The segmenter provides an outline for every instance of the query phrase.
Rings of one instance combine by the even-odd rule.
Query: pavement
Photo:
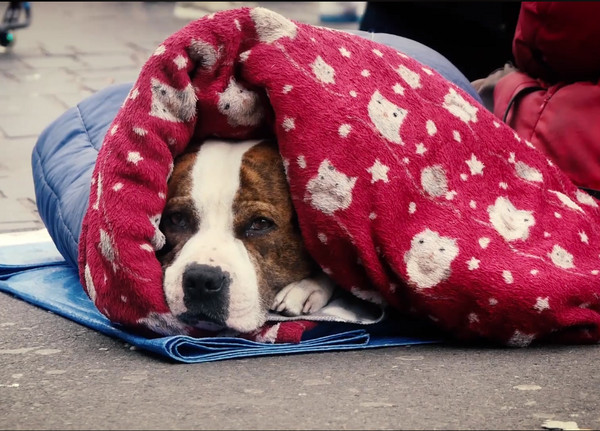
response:
[[[520,349],[500,349],[439,344],[354,351],[313,353],[230,360],[201,364],[177,364],[133,348],[126,344],[0,292],[0,429],[473,429],[541,429],[545,420],[558,421],[545,426],[566,429],[600,429],[600,346],[543,346]],[[31,151],[41,131],[71,106],[109,84],[134,81],[147,58],[164,39],[190,21],[190,14],[175,13],[175,2],[33,2],[31,27],[15,31],[16,42],[12,49],[0,53],[0,234],[44,228],[37,212],[30,163]],[[299,21],[320,25],[317,2],[255,2]],[[337,28],[358,28],[357,22],[327,25]],[[8,5],[0,1],[0,13]]]

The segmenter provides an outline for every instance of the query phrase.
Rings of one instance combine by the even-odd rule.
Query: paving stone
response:
[[[18,57],[10,53],[0,53],[0,72],[16,73],[20,73],[24,71],[30,71],[33,69],[24,62],[20,56]]]
[[[67,68],[73,70],[80,70],[87,66],[73,56],[38,56],[36,57],[32,57],[24,58],[23,61],[29,66],[36,69],[44,69],[51,68],[49,69]]]
[[[10,80],[5,81],[5,85],[0,85],[0,97],[7,96],[21,97],[25,95],[32,96],[39,95],[58,94],[65,92],[73,91],[76,84],[76,76],[64,70],[58,69],[34,69],[17,72],[12,72],[10,76]]]
[[[62,114],[66,109],[64,105],[57,100],[50,100],[49,98],[40,96],[29,106],[10,104],[0,104],[0,111],[5,110],[16,110],[17,112],[10,112],[7,114],[0,113],[0,129],[7,138],[14,138],[30,136],[38,136],[48,125]]]
[[[0,198],[0,231],[15,231],[23,226],[38,226],[42,223],[37,212],[31,208],[31,202],[25,204],[22,202],[17,200],[6,198]]]
[[[30,138],[0,139],[0,174],[3,171],[12,171],[19,170],[23,167],[29,167],[30,161],[30,156],[37,139],[36,137],[28,137]]]
[[[132,54],[126,53],[122,53],[120,54],[86,54],[78,55],[78,60],[84,63],[87,69],[99,70],[123,68],[133,67],[136,64],[132,58]]]
[[[35,201],[35,192],[32,172],[31,168],[26,168],[16,171],[12,170],[11,175],[7,177],[0,169],[0,190],[5,198],[12,200],[25,199],[30,199]],[[30,162],[22,162],[28,165],[30,165]]]
[[[129,68],[106,70],[91,70],[79,72],[76,76],[76,81],[81,83],[87,80],[91,80],[104,79],[108,82],[125,82],[137,79],[140,71],[140,68],[131,65]]]
[[[75,106],[84,99],[94,93],[93,91],[86,89],[80,89],[79,91],[70,93],[63,93],[55,94],[54,97],[61,103],[62,103],[65,108],[69,108]]]
[[[25,115],[30,117],[32,116],[41,114],[46,111],[51,111],[60,108],[56,103],[45,95],[36,93],[31,94],[15,95],[4,96],[2,99],[3,103],[0,103],[0,122],[2,121],[2,117],[13,115]]]

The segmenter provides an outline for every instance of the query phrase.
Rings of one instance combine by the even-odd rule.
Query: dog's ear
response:
[[[277,150],[278,152],[278,148],[277,141],[273,138],[266,138],[259,142],[259,145],[265,145]]]

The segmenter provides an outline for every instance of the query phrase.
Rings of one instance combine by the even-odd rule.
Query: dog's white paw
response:
[[[289,316],[297,316],[303,314],[309,314],[317,311],[324,307],[332,297],[335,287],[331,280],[324,274],[314,278],[307,278],[300,281],[289,284],[279,291],[274,300],[271,309],[279,313]]]

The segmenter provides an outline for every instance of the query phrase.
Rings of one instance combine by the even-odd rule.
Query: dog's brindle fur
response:
[[[236,239],[243,242],[256,273],[261,307],[266,315],[278,292],[287,285],[306,279],[320,270],[305,249],[290,195],[282,160],[275,143],[271,141],[263,141],[244,152],[240,172],[240,185],[233,200],[233,233]],[[159,226],[166,238],[166,245],[156,254],[165,271],[172,264],[185,244],[198,230],[202,221],[191,197],[191,171],[199,149],[199,145],[190,145],[187,151],[176,159],[172,176],[168,184],[167,203]],[[224,319],[217,314],[207,313],[199,317],[224,325]],[[211,257],[205,264],[219,266]]]

